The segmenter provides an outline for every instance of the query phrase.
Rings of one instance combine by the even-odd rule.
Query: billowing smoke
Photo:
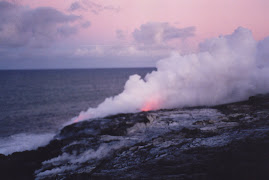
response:
[[[161,60],[157,63],[157,70],[150,73],[143,79],[138,75],[131,76],[125,85],[123,92],[117,96],[108,98],[96,108],[89,108],[86,112],[82,112],[72,120],[79,121],[97,117],[102,117],[113,114],[122,113],[155,110],[163,108],[168,108],[207,105],[213,105],[243,100],[252,95],[269,92],[269,37],[258,43],[253,37],[251,31],[240,27],[234,31],[231,35],[221,36],[207,40],[200,44],[200,51],[194,54],[182,55],[174,52],[169,58]]]

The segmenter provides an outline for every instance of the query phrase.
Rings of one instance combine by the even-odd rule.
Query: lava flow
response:
[[[143,107],[142,106],[141,111],[145,111],[144,112],[158,109],[159,107],[159,102],[155,99],[150,99],[152,100],[147,101]]]

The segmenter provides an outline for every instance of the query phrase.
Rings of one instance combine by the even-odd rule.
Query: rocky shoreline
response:
[[[225,179],[247,180],[260,179],[269,179],[269,94],[251,97],[246,101],[210,107],[201,107],[177,109],[163,110],[130,114],[122,114],[81,122],[64,127],[47,146],[31,151],[17,152],[8,156],[0,155],[0,169],[1,179],[200,179],[216,179],[220,180]]]

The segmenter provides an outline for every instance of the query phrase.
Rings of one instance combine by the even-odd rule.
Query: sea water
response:
[[[4,70],[0,71],[0,153],[5,154],[9,154],[13,152],[33,149],[46,144],[50,141],[55,133],[67,122],[73,117],[79,114],[79,111],[86,110],[90,107],[95,107],[100,103],[105,100],[105,98],[119,94],[123,90],[124,86],[130,75],[138,74],[143,77],[148,73],[154,70],[153,68],[121,68],[117,69],[87,69],[65,70]]]

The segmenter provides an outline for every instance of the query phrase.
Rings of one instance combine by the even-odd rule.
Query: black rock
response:
[[[216,180],[233,179],[238,180],[269,179],[269,95],[258,95],[246,101],[211,107],[203,107],[163,110],[130,114],[122,114],[96,119],[81,122],[64,127],[47,146],[38,148],[37,150],[14,153],[8,156],[0,155],[0,173],[1,179],[106,179],[208,179]]]

